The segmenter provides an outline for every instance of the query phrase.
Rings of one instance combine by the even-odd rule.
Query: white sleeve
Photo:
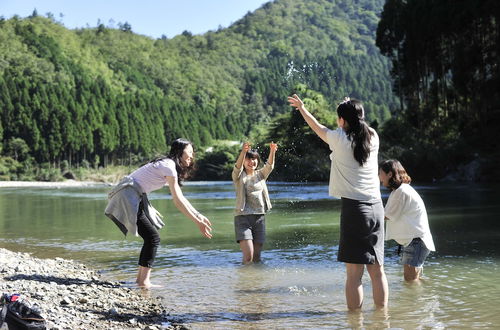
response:
[[[335,148],[338,143],[339,136],[339,132],[336,130],[332,130],[328,129],[326,136],[327,142],[329,146],[330,150],[334,151]]]
[[[408,198],[401,190],[398,189],[390,193],[387,203],[385,207],[385,217],[391,220],[395,221],[400,220],[404,212]]]
[[[169,159],[165,159],[159,162],[158,161],[157,167],[158,169],[161,173],[163,177],[167,177],[168,176],[177,178],[177,173],[175,163],[173,160]]]

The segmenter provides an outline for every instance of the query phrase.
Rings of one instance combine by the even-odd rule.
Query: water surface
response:
[[[402,267],[398,262],[395,243],[386,243],[385,266],[390,288],[389,308],[387,312],[376,311],[372,303],[370,283],[367,274],[363,278],[366,302],[361,313],[348,313],[345,306],[344,291],[345,266],[337,261],[340,201],[327,197],[327,186],[323,184],[269,183],[269,189],[274,208],[267,216],[267,240],[263,254],[263,265],[240,266],[241,253],[234,239],[233,219],[234,191],[230,182],[200,182],[187,184],[182,190],[194,206],[211,219],[214,227],[214,237],[210,240],[203,238],[195,225],[176,210],[167,189],[151,195],[152,204],[166,217],[167,226],[161,232],[162,242],[152,280],[163,287],[152,293],[162,296],[170,314],[186,322],[195,329],[338,328],[493,328],[500,320],[497,312],[500,301],[499,267],[500,209],[500,194],[492,185],[432,185],[415,187],[425,200],[428,209],[430,224],[438,251],[431,254],[425,266],[422,285],[406,285],[402,279]],[[97,185],[93,187],[71,188],[4,188],[0,190],[0,246],[16,251],[30,252],[39,257],[63,257],[87,263],[103,271],[105,277],[130,283],[134,281],[141,239],[133,237],[125,238],[113,223],[102,215],[109,186]],[[384,199],[389,191],[383,190]]]

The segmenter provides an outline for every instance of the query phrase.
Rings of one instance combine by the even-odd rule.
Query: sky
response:
[[[117,28],[119,23],[129,22],[133,32],[155,38],[159,38],[164,35],[170,38],[187,30],[195,34],[201,34],[211,30],[217,30],[219,26],[226,27],[244,16],[247,12],[256,10],[270,0],[79,0],[0,0],[0,15],[7,19],[17,14],[22,18],[31,15],[36,7],[38,15],[45,16],[49,12],[53,14],[55,19],[63,23],[67,28],[96,27],[98,20],[104,25]]]

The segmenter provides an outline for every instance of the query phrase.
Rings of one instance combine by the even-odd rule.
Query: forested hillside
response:
[[[74,30],[67,29],[52,17],[41,17],[34,12],[31,17],[0,19],[0,134],[2,142],[0,153],[19,161],[56,164],[63,160],[76,165],[86,160],[101,165],[127,162],[165,152],[174,137],[187,137],[199,145],[209,145],[215,139],[239,139],[249,134],[252,128],[290,110],[286,103],[286,97],[299,84],[322,94],[327,103],[334,103],[348,95],[367,101],[368,119],[382,122],[390,117],[389,109],[397,104],[391,90],[388,60],[383,57],[375,45],[375,33],[384,0],[276,0],[245,16],[228,28],[195,36],[187,31],[171,39],[164,37],[156,40],[135,34],[129,24],[123,22],[118,30],[103,26]]]
[[[468,179],[489,181],[500,178],[498,133],[500,129],[500,2],[496,0],[467,0],[463,1],[445,0],[387,0],[377,32],[377,45],[393,62],[394,89],[400,100],[400,111],[384,125],[382,140],[385,144],[387,154],[402,159],[416,176],[425,179],[440,178],[456,170],[465,163],[473,162],[474,167],[481,163],[482,173],[472,173]]]

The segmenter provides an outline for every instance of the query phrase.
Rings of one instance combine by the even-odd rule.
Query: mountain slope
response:
[[[286,97],[300,83],[323,94],[331,104],[348,95],[365,100],[368,119],[383,121],[389,117],[389,109],[394,104],[387,60],[382,57],[374,44],[375,31],[383,0],[330,1],[326,0],[278,0],[266,4],[254,12],[248,14],[228,28],[193,36],[187,31],[171,39],[163,38],[157,40],[134,34],[128,26],[122,24],[121,29],[111,29],[101,25],[95,28],[70,30],[50,19],[42,17],[14,18],[0,21],[0,136],[4,142],[4,152],[11,152],[8,142],[15,138],[23,139],[29,148],[29,154],[38,162],[68,160],[75,162],[98,159],[103,164],[128,159],[134,155],[145,157],[164,152],[170,142],[177,136],[189,137],[197,144],[208,144],[212,139],[239,138],[247,134],[254,125],[267,122],[276,115],[287,112]]]

